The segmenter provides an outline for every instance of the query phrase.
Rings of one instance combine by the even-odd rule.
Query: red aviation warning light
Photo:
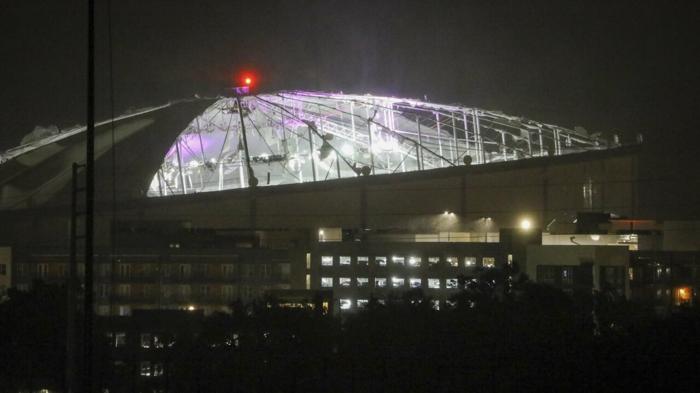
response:
[[[233,89],[234,93],[239,96],[251,94],[252,91],[256,83],[258,78],[254,74],[250,72],[249,72],[239,74],[235,79],[238,81]]]

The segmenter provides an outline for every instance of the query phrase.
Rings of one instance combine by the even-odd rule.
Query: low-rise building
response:
[[[306,286],[310,289],[332,289],[340,311],[351,310],[365,307],[373,297],[382,302],[392,296],[397,296],[410,289],[419,289],[434,302],[435,308],[445,303],[459,290],[459,277],[473,275],[477,268],[496,268],[508,263],[508,259],[499,243],[453,242],[434,243],[430,242],[379,242],[375,243],[349,242],[320,242],[308,257]]]
[[[560,288],[567,292],[572,292],[576,290],[612,290],[623,296],[630,297],[630,287],[627,273],[630,257],[630,252],[627,246],[603,246],[581,245],[574,246],[556,245],[530,245],[527,249],[527,265],[526,274],[534,281],[555,286]]]

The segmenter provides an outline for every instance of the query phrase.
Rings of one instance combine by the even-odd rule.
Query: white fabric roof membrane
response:
[[[358,176],[364,170],[366,174],[388,174],[463,165],[472,165],[564,154],[607,148],[607,143],[589,135],[581,128],[571,129],[492,111],[455,105],[447,105],[402,98],[300,91],[286,91],[275,93],[241,97],[243,125],[236,98],[221,98],[191,122],[178,137],[166,154],[159,170],[154,174],[147,194],[151,197],[214,191],[248,187],[253,176],[259,186],[297,183]],[[243,128],[245,132],[249,156],[246,160]]]

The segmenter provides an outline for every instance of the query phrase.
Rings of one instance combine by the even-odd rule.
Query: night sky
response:
[[[112,3],[112,64],[114,87],[114,109],[117,114],[127,109],[158,104],[195,94],[210,94],[230,85],[237,69],[253,69],[261,74],[261,92],[295,88],[418,97],[428,96],[429,100],[494,109],[568,127],[580,125],[592,132],[617,132],[630,139],[639,131],[649,138],[664,136],[675,138],[692,135],[698,122],[698,37],[699,7],[688,1],[657,2],[533,1],[452,2],[444,1],[165,1],[121,0]],[[65,0],[57,1],[0,1],[2,65],[0,151],[13,146],[36,125],[56,124],[61,128],[84,122],[86,1]],[[97,1],[98,120],[109,117],[109,63],[107,1]]]

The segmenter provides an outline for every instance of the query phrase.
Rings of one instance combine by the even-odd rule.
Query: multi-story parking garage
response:
[[[549,270],[533,268],[526,245],[500,238],[504,230],[528,222],[531,232],[559,235],[568,246],[604,247],[597,242],[629,248],[662,249],[664,230],[664,221],[698,218],[679,190],[683,188],[643,145],[620,146],[580,128],[570,129],[487,110],[408,99],[295,91],[246,97],[239,103],[234,99],[195,99],[137,111],[97,125],[97,208],[96,233],[98,261],[98,312],[127,313],[133,308],[186,308],[223,309],[231,299],[251,300],[270,290],[332,289],[355,308],[370,296],[419,286],[439,300],[448,301],[452,280],[469,269],[464,258],[476,258],[475,266],[514,262],[525,265],[532,278],[559,284]],[[11,248],[12,285],[27,287],[33,278],[62,281],[68,260],[71,182],[71,164],[83,161],[84,135],[80,127],[37,139],[0,155],[1,245]],[[583,252],[569,257],[566,267],[583,264],[594,270],[589,284],[599,283],[605,267],[617,266],[615,284],[627,289],[626,261],[594,256],[606,253]],[[643,218],[660,223],[654,228],[625,227],[621,218]],[[584,213],[607,212],[608,223],[576,221]],[[618,240],[602,239],[583,245],[571,235],[611,235]],[[552,237],[536,236],[528,243],[545,248]],[[553,263],[546,253],[532,251],[546,264]],[[698,250],[691,237],[683,247]],[[323,266],[323,257],[332,257],[333,266]],[[421,266],[410,266],[410,258],[420,258]],[[350,264],[340,264],[348,256]]]

